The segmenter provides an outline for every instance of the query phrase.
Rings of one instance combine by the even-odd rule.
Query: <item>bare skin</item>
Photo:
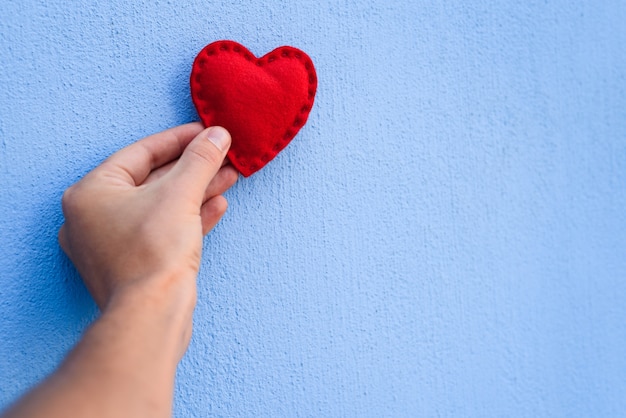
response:
[[[176,127],[141,140],[116,153],[66,191],[62,200],[65,223],[58,232],[60,245],[73,262],[102,313],[59,367],[57,371],[6,411],[2,418],[32,417],[171,417],[174,379],[177,365],[187,348],[191,337],[193,311],[196,303],[196,279],[200,265],[203,236],[215,226],[227,209],[227,203],[222,194],[236,182],[238,175],[233,167],[223,163],[231,140],[227,131],[218,127],[204,129],[199,122]]]

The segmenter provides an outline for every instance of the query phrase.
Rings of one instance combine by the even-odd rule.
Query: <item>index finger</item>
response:
[[[194,122],[175,127],[146,137],[120,150],[105,160],[98,169],[111,171],[118,174],[130,184],[136,186],[142,184],[152,171],[178,158],[187,146],[204,128],[200,122]]]

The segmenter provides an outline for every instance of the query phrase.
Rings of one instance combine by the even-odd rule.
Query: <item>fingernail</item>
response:
[[[218,126],[214,126],[216,127],[211,127],[208,131],[207,135],[207,139],[215,145],[222,151],[226,151],[229,147],[230,143],[230,136],[227,130]]]

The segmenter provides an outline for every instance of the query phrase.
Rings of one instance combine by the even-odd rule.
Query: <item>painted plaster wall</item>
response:
[[[143,136],[197,118],[189,97],[188,76],[194,55],[206,44],[217,39],[235,39],[259,55],[287,43],[308,51],[318,68],[319,92],[308,124],[288,149],[260,173],[240,182],[228,194],[231,210],[206,241],[193,340],[178,372],[175,416],[618,416],[626,410],[626,89],[626,7],[621,1],[329,1],[134,1],[0,0],[0,408],[52,370],[97,313],[74,270],[59,250],[55,236],[62,219],[59,202],[63,190],[115,150]]]

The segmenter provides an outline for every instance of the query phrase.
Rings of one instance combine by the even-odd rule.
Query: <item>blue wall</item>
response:
[[[59,201],[63,190],[115,150],[148,134],[198,118],[189,96],[188,76],[195,53],[216,39],[235,39],[259,55],[287,43],[307,51],[318,67],[319,91],[309,122],[290,146],[260,173],[239,182],[228,194],[231,210],[206,241],[193,340],[178,372],[175,416],[615,416],[626,411],[626,35],[626,7],[621,1],[480,1],[449,2],[372,0],[225,1],[132,1],[0,0],[0,408],[52,370],[97,313],[75,272],[56,244],[56,232],[62,221]]]

